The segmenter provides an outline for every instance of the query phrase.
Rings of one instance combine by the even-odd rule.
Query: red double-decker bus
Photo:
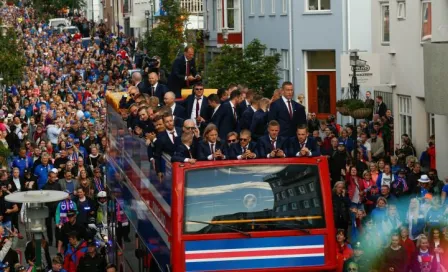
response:
[[[146,149],[143,140],[126,134],[125,124],[118,115],[113,120],[110,139],[112,144],[109,158],[108,185],[119,193],[119,202],[151,257],[151,266],[163,271],[185,272],[189,271],[330,271],[336,268],[336,246],[328,164],[325,157],[279,159],[233,160],[198,162],[194,165],[169,162],[170,157],[164,157],[164,178],[160,181],[153,170],[151,161],[147,161]]]

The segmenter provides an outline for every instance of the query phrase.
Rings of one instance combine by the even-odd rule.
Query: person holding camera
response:
[[[181,98],[181,90],[184,88],[189,88],[197,82],[201,80],[201,76],[197,72],[194,57],[194,49],[191,45],[184,48],[184,54],[175,59],[172,66],[172,70],[170,75],[168,79],[168,86],[171,91],[175,93],[176,98]]]

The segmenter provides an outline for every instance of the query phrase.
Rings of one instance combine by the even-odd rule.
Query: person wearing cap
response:
[[[79,263],[80,259],[87,253],[87,243],[84,239],[80,239],[78,233],[76,232],[72,232],[68,234],[68,236],[69,244],[64,256],[64,269],[65,269],[69,272],[75,272],[79,271],[77,270]]]
[[[26,154],[26,150],[27,151],[25,147],[21,147],[23,148],[20,148],[18,157],[17,157],[13,160],[12,167],[16,167],[18,168],[20,173],[20,177],[23,177],[24,175],[24,171],[25,169],[33,167],[33,162],[32,158],[27,156]]]
[[[359,271],[359,272],[370,271],[371,267],[370,263],[366,258],[364,255],[364,251],[361,245],[361,242],[357,241],[359,242],[354,243],[353,248],[353,256],[345,261],[344,266],[344,272],[348,272]],[[356,264],[358,269],[359,270],[354,270],[350,268],[356,267],[351,264]]]
[[[430,180],[428,176],[426,175],[422,175],[418,180],[419,184],[418,185],[419,191],[418,189],[417,197],[422,198],[424,198],[426,194],[430,193],[432,194],[434,193],[430,186]]]
[[[77,233],[79,238],[83,239],[87,239],[87,231],[85,226],[81,224],[78,223],[77,218],[77,214],[74,210],[70,210],[67,212],[68,222],[64,223],[61,228],[61,235],[58,239],[58,250],[59,254],[64,252],[64,248],[67,249],[69,241],[69,234],[74,232]]]
[[[330,170],[331,184],[333,185],[338,181],[344,180],[343,175],[345,174],[346,168],[346,164],[347,160],[349,157],[349,155],[346,149],[344,142],[337,142],[337,138],[335,137],[331,140],[332,150],[330,155],[329,153],[329,164]]]
[[[399,197],[405,194],[409,189],[406,179],[406,170],[402,168],[398,171],[398,174],[395,180],[392,184],[391,186],[392,192],[396,197]]]
[[[71,199],[74,193],[67,190],[64,191],[69,194],[68,195],[66,199],[60,201],[57,206],[55,214],[55,220],[56,228],[55,232],[57,241],[61,241],[62,240],[61,233],[61,229],[63,225],[69,221],[68,212],[71,211],[75,211],[77,214],[77,207],[75,202]]]
[[[74,147],[75,150],[79,152],[82,156],[84,158],[88,157],[87,156],[87,151],[85,147],[81,146],[79,138],[75,138],[73,141]]]
[[[91,240],[89,240],[88,245],[87,252],[79,261],[78,267],[78,271],[87,272],[102,272],[106,270],[107,262],[105,258],[105,257],[100,254],[98,254],[95,241]]]

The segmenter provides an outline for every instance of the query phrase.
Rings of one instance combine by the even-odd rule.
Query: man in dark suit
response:
[[[222,117],[218,127],[219,135],[220,139],[226,139],[227,134],[232,131],[239,132],[239,121],[240,117],[237,113],[237,106],[242,100],[241,92],[238,89],[232,92],[229,100],[221,105],[220,107],[222,111]]]
[[[306,115],[304,107],[298,103],[292,100],[294,92],[293,88],[293,84],[290,82],[284,82],[282,86],[283,93],[282,97],[271,104],[270,109],[268,116],[269,121],[273,120],[277,120],[280,125],[280,136],[291,137],[295,135],[295,130],[297,126],[306,124]]]
[[[166,106],[167,107],[171,108],[172,113],[175,117],[184,119],[185,121],[186,117],[186,112],[184,107],[179,104],[178,105],[175,101],[175,94],[172,92],[170,91],[166,93],[164,97],[164,102]]]
[[[168,86],[170,90],[174,92],[177,98],[181,98],[181,90],[184,88],[189,88],[196,82],[200,81],[201,77],[197,74],[194,57],[194,49],[191,45],[184,48],[184,54],[175,59],[172,66],[172,70],[170,75],[168,79]]]
[[[244,86],[240,86],[240,91],[241,91],[243,96],[243,100],[239,105],[237,110],[239,115],[242,116],[242,115],[246,110],[246,109],[250,108],[254,94],[254,91],[249,89],[248,88]]]
[[[320,156],[320,152],[317,146],[316,142],[312,137],[308,137],[309,133],[308,134],[308,129],[306,125],[303,125],[296,128],[296,136],[289,139],[289,145],[287,153],[287,157],[309,157]]]
[[[172,158],[171,159],[172,162],[177,162],[195,164],[196,162],[196,151],[193,147],[193,143],[194,135],[191,131],[186,133],[184,132],[181,137],[181,140],[182,144],[178,145],[176,149]]]
[[[383,98],[382,96],[377,96],[376,98],[376,102],[375,111],[374,113],[379,115],[381,118],[386,116],[387,109],[387,105],[383,103]]]
[[[148,107],[144,106],[143,106],[138,110],[139,120],[137,124],[143,131],[143,135],[144,137],[147,133],[154,132],[155,132],[155,128],[152,121],[149,116],[148,111]]]
[[[269,122],[268,129],[268,135],[263,135],[265,136],[260,137],[257,143],[257,151],[260,158],[282,158],[286,157],[286,151],[288,147],[287,138],[279,136],[280,126],[278,122],[274,120]]]
[[[262,98],[263,97],[259,95],[255,95],[251,100],[251,105],[248,107],[246,109],[242,114],[242,116],[240,122],[240,128],[243,129],[250,129],[252,121],[254,114],[259,108],[259,103]]]
[[[155,96],[159,98],[159,103],[163,105],[164,101],[164,95],[168,92],[168,88],[167,86],[160,83],[159,80],[157,73],[153,72],[148,75],[148,83],[147,81],[148,86],[146,86],[145,91],[147,93],[151,96]]]
[[[205,128],[204,135],[204,140],[199,142],[197,150],[197,156],[199,161],[207,161],[222,160],[226,159],[226,155],[223,152],[222,143],[218,139],[218,133],[217,128],[214,124],[210,124]]]
[[[220,124],[222,117],[222,110],[219,97],[217,94],[212,94],[208,97],[208,101],[210,108],[210,117],[207,121],[207,125],[211,123],[212,123],[218,127],[220,126]]]
[[[259,101],[258,110],[254,113],[250,126],[250,130],[252,134],[252,138],[256,141],[261,137],[266,134],[268,122],[268,109],[270,102],[271,101],[267,98],[263,98]]]
[[[159,177],[163,177],[163,173],[161,167],[162,157],[163,153],[173,156],[175,150],[178,145],[180,145],[180,138],[182,134],[182,129],[174,126],[174,122],[172,114],[166,114],[163,116],[163,120],[165,127],[165,131],[161,132],[157,134],[157,138],[154,142],[154,149],[153,154],[155,161],[155,166]]]
[[[237,143],[232,144],[229,151],[229,159],[236,159],[240,160],[249,159],[253,159],[257,158],[256,149],[256,145],[255,143],[251,141],[251,133],[249,130],[245,129],[241,131],[239,138],[239,142]]]
[[[196,83],[193,89],[193,94],[188,96],[183,102],[183,107],[186,108],[186,117],[196,121],[197,125],[205,128],[204,126],[209,118],[210,112],[210,107],[208,103],[208,100],[206,96],[204,96],[204,87],[202,83]]]
[[[141,94],[145,92],[145,87],[146,87],[143,81],[142,80],[142,76],[140,72],[134,72],[132,75],[132,79],[134,86],[138,88]]]

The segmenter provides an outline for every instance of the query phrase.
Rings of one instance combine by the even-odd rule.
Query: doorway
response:
[[[331,114],[336,114],[336,71],[307,71],[308,93],[308,105],[309,109],[308,112],[312,112],[316,113],[316,117],[321,120],[327,118]]]

